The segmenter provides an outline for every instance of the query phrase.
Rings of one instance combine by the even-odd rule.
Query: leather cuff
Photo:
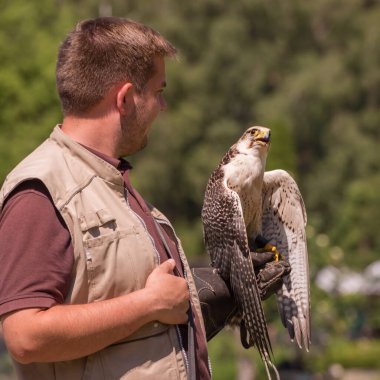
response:
[[[211,267],[205,267],[203,268],[192,268],[191,270],[199,298],[206,331],[206,337],[209,342],[219,331],[221,331],[231,318],[238,311],[233,297],[231,291],[226,283],[217,272],[217,270]]]

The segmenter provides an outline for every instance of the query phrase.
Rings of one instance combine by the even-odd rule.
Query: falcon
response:
[[[205,246],[211,258],[211,264],[230,285],[239,310],[242,342],[247,347],[255,345],[264,363],[270,380],[269,366],[274,369],[278,378],[278,373],[272,361],[272,350],[252,259],[252,251],[259,252],[258,243],[264,246],[263,251],[272,250],[275,254],[275,260],[285,260],[290,264],[291,272],[283,278],[282,287],[276,293],[278,307],[282,322],[287,329],[292,341],[295,339],[300,348],[304,347],[308,351],[310,343],[310,294],[308,260],[305,229],[307,218],[303,200],[295,180],[285,170],[276,170],[265,172],[266,160],[270,144],[271,131],[264,127],[255,126],[247,129],[241,137],[228,151],[210,177],[206,189],[202,211],[202,218]],[[248,335],[244,338],[242,331]]]

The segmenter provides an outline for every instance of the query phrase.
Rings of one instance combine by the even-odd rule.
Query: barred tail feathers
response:
[[[243,319],[250,338],[252,342],[258,350],[266,369],[268,379],[271,379],[269,366],[275,372],[277,380],[279,378],[278,373],[276,368],[272,361],[272,357],[273,353],[267,329],[265,317],[260,298],[255,275],[251,261],[241,253],[232,257],[231,270],[231,283],[234,294],[238,304],[243,312]]]

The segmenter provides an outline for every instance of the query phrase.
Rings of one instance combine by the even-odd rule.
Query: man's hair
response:
[[[175,56],[177,50],[157,32],[149,27],[134,21],[122,18],[110,17],[102,17],[82,21],[68,35],[59,49],[56,71],[56,78],[57,88],[64,114],[80,114],[90,109],[102,100],[111,87],[120,82],[125,81],[131,82],[140,93],[147,82],[154,74],[154,61],[155,57]]]

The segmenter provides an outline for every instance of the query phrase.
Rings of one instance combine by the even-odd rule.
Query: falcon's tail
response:
[[[249,335],[249,337],[244,345],[244,337],[242,336],[242,342],[245,347],[256,346],[265,365],[268,379],[271,379],[269,367],[273,368],[277,379],[279,379],[278,371],[272,361],[272,350],[267,328],[267,326],[254,271],[252,263],[250,258],[243,255],[241,251],[239,255],[234,255],[232,258],[230,278],[232,287],[237,303],[243,314],[243,325]]]

